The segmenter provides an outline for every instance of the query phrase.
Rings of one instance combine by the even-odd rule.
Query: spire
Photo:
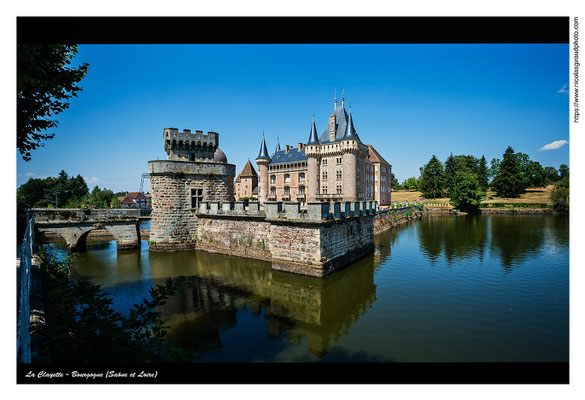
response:
[[[267,160],[271,160],[271,158],[269,157],[264,136],[264,131],[263,133],[262,142],[260,147],[260,151],[258,157],[257,156],[256,160],[262,159]]]
[[[342,140],[349,139],[355,139],[359,140],[359,137],[358,137],[354,127],[353,124],[351,113],[351,103],[349,106],[349,113],[346,130],[345,134],[342,139]]]
[[[279,142],[279,136],[277,136],[277,142],[275,150],[275,153],[281,150]]]
[[[308,140],[307,145],[318,145],[320,144],[317,134],[315,124],[314,112],[313,115],[312,124],[309,141]]]

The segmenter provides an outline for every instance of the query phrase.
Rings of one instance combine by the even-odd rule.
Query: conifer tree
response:
[[[441,197],[444,193],[444,170],[442,164],[434,154],[430,161],[424,166],[419,182],[419,187],[422,194],[425,198],[436,198]]]
[[[496,192],[498,196],[506,198],[513,197],[518,197],[518,195],[524,191],[524,186],[521,173],[518,165],[518,161],[512,148],[508,147],[503,155],[503,158],[499,166],[498,174],[494,179],[492,183],[492,187]]]
[[[479,162],[477,176],[480,187],[482,191],[487,191],[488,187],[488,171],[487,162],[484,156],[482,154],[482,157]]]

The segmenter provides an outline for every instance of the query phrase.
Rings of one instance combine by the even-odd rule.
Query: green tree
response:
[[[458,209],[465,212],[476,212],[478,209],[482,199],[485,197],[486,193],[482,190],[478,175],[468,170],[457,172],[455,178],[455,185],[451,195],[451,203]]]
[[[521,174],[524,187],[527,188],[544,187],[546,179],[544,169],[541,164],[535,161],[530,160],[529,156],[524,153],[516,153],[517,162]]]
[[[552,167],[549,166],[544,168],[545,177],[545,181],[547,185],[550,184],[557,182],[559,179],[559,174],[556,168]]]
[[[111,208],[121,208],[121,204],[120,201],[117,196],[114,196],[111,203]]]
[[[551,192],[551,198],[552,206],[555,211],[567,213],[569,212],[569,202],[570,198],[569,193],[569,176],[567,175],[557,182]]]
[[[499,166],[497,175],[492,182],[492,187],[500,197],[510,198],[511,197],[516,197],[524,191],[524,186],[521,173],[520,172],[518,164],[518,160],[515,155],[514,150],[510,147],[508,147],[503,155],[503,158]]]
[[[418,190],[419,188],[419,181],[414,177],[410,177],[403,182],[402,186],[403,190]]]
[[[422,194],[426,198],[437,198],[442,196],[444,192],[444,172],[442,164],[434,154],[431,159],[423,168],[421,176],[419,180],[419,188]]]
[[[72,66],[72,62],[79,49],[77,45],[42,44],[36,45],[21,44],[17,46],[17,147],[24,161],[30,161],[32,150],[44,145],[43,141],[54,138],[54,133],[43,133],[57,126],[58,122],[52,118],[68,108],[70,98],[74,97],[83,89],[77,85],[86,75],[89,65],[84,63],[76,67]]]
[[[561,164],[559,168],[559,178],[562,179],[568,176],[569,174],[569,167],[565,164]]]
[[[391,189],[395,191],[397,190],[401,190],[402,189],[400,184],[394,174],[395,173],[391,173]]]
[[[482,157],[479,162],[477,172],[477,177],[481,190],[485,192],[488,188],[488,169],[487,162],[484,156],[482,154]]]
[[[449,193],[453,190],[455,183],[455,176],[457,172],[462,171],[468,171],[476,173],[478,168],[479,160],[473,156],[469,155],[460,155],[454,156],[450,154],[445,163],[444,172],[444,185],[447,192]]]
[[[488,180],[490,183],[494,181],[492,180],[498,175],[501,162],[501,160],[497,158],[493,158],[490,163],[490,166],[488,170]]]

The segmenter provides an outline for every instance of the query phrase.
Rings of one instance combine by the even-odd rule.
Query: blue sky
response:
[[[569,141],[569,97],[565,86],[569,81],[569,44],[474,44],[441,44],[437,45],[381,44],[328,45],[81,45],[77,61],[90,63],[89,75],[82,81],[83,90],[71,103],[71,107],[59,116],[54,139],[32,153],[32,161],[26,163],[17,155],[17,186],[33,177],[55,176],[62,169],[73,175],[82,174],[91,188],[96,185],[118,191],[138,191],[141,173],[147,172],[147,161],[166,158],[161,134],[165,127],[220,132],[220,146],[239,173],[247,160],[257,157],[263,130],[271,153],[279,135],[281,145],[308,141],[313,111],[318,131],[322,131],[333,108],[334,91],[345,90],[346,107],[351,101],[354,124],[363,142],[372,144],[392,166],[399,181],[419,174],[419,168],[435,154],[443,163],[450,153],[500,158],[508,145],[546,166],[569,164],[569,144],[553,150],[539,150],[546,145],[561,140]]]

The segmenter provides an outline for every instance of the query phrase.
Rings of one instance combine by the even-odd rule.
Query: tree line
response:
[[[43,179],[37,178],[31,178],[17,189],[17,201],[20,208],[31,208],[35,207],[44,208],[120,208],[120,202],[118,197],[126,194],[128,192],[119,192],[115,193],[108,189],[102,189],[97,186],[90,192],[88,187],[82,175],[70,176],[63,170],[56,177],[48,177]]]
[[[419,190],[424,198],[431,199],[449,197],[453,205],[457,208],[468,211],[478,208],[480,203],[490,187],[499,197],[508,198],[513,198],[517,197],[529,188],[543,187],[551,184],[555,185],[551,193],[551,199],[554,208],[560,211],[568,212],[569,180],[569,167],[563,163],[558,170],[553,167],[543,167],[539,162],[531,160],[527,154],[514,152],[512,148],[508,146],[501,159],[497,158],[492,159],[489,166],[484,155],[480,159],[470,155],[450,155],[443,164],[435,155],[425,164],[420,168],[420,178],[412,177],[408,178],[400,185],[392,174],[392,188],[396,190]]]

